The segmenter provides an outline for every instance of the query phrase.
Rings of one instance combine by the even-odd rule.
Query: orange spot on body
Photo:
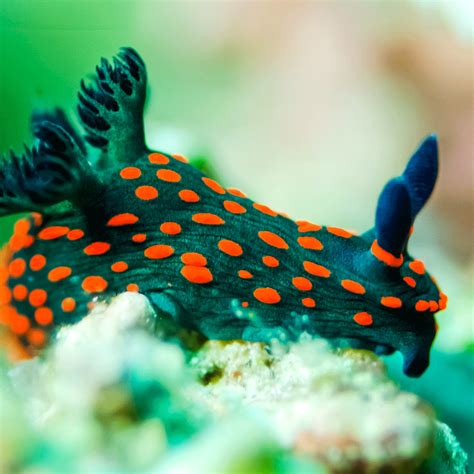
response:
[[[277,267],[281,264],[280,263],[278,259],[272,256],[266,256],[262,257],[262,262],[267,266],[273,268]]]
[[[52,240],[60,238],[68,234],[69,230],[71,230],[67,227],[63,226],[50,226],[52,227],[47,227],[41,230],[38,234],[38,238],[42,240]]]
[[[430,309],[430,303],[427,301],[423,300],[419,300],[415,305],[415,310],[419,312],[423,312],[429,309]]]
[[[30,235],[26,235],[23,242],[23,248],[29,248],[34,242],[34,237]]]
[[[9,242],[9,246],[12,252],[17,252],[25,247],[25,243],[27,242],[27,238],[31,236],[29,236],[20,234],[15,234],[10,238]]]
[[[10,277],[15,278],[20,278],[24,273],[26,269],[26,262],[24,259],[20,258],[16,258],[10,262],[9,267],[8,265],[8,270]]]
[[[31,215],[34,221],[34,225],[37,227],[42,225],[43,221],[43,217],[40,213],[34,212],[32,212]]]
[[[416,281],[411,277],[404,277],[403,279],[407,285],[413,288],[417,287],[416,286]]]
[[[326,227],[326,230],[330,233],[337,236],[344,238],[351,238],[354,234],[344,229],[343,229],[336,227]]]
[[[200,198],[199,196],[195,191],[187,189],[186,189],[179,191],[178,195],[182,201],[190,203],[200,202]]]
[[[30,344],[36,347],[41,347],[45,344],[46,340],[46,336],[44,331],[40,329],[36,328],[33,328],[28,331],[27,335],[27,339]]]
[[[47,293],[45,290],[41,289],[35,289],[30,292],[29,297],[28,299],[31,306],[35,307],[39,307],[44,305],[47,299]]]
[[[310,274],[316,276],[320,277],[327,278],[331,275],[331,271],[325,267],[323,266],[310,261],[304,261],[303,264],[304,269]]]
[[[122,179],[129,180],[138,179],[141,175],[142,173],[140,169],[135,167],[125,167],[127,168],[123,168],[120,172],[120,175]]]
[[[261,302],[267,304],[276,304],[281,301],[281,297],[278,292],[274,289],[269,287],[265,287],[263,288],[258,288],[254,290],[253,294],[256,299]]]
[[[1,287],[0,285],[0,306],[7,305],[11,302],[12,295],[11,291],[6,285],[2,285]]]
[[[156,188],[152,186],[143,185],[145,186],[140,186],[136,188],[135,193],[136,197],[142,200],[147,201],[155,199],[158,197],[158,192]]]
[[[235,214],[242,214],[247,212],[246,208],[235,201],[225,200],[223,203],[224,208],[229,212]]]
[[[89,276],[83,279],[82,286],[83,290],[89,293],[101,293],[105,291],[108,287],[108,283],[103,277],[99,276]]]
[[[392,296],[386,296],[381,298],[381,304],[386,307],[391,308],[395,308],[393,309],[399,308],[402,306],[402,302],[400,298]]]
[[[298,226],[298,232],[304,233],[305,232],[313,232],[318,231],[322,229],[321,225],[314,224],[308,221],[302,220],[300,220],[295,222]]]
[[[369,326],[373,324],[373,319],[371,315],[369,313],[365,312],[360,312],[356,314],[355,314],[353,320],[358,324],[362,326]]]
[[[182,229],[181,225],[175,222],[165,222],[160,225],[160,231],[166,234],[171,235],[176,235],[180,233],[181,233]]]
[[[213,276],[209,269],[205,267],[200,266],[184,265],[181,270],[181,273],[183,277],[192,283],[200,284],[204,284],[212,282]]]
[[[15,234],[24,235],[28,233],[31,227],[30,223],[27,219],[23,218],[17,221],[14,225],[14,232]]]
[[[53,321],[53,313],[51,309],[46,307],[42,307],[35,310],[34,316],[37,323],[43,326],[50,325]]]
[[[409,268],[414,272],[420,275],[423,275],[425,272],[425,268],[424,263],[420,260],[414,260],[408,264]]]
[[[228,188],[227,191],[231,194],[235,196],[243,198],[247,198],[247,195],[240,190],[236,188]]]
[[[316,302],[313,298],[309,298],[309,297],[307,298],[303,298],[302,300],[302,304],[306,307],[310,308],[314,308],[316,306]]]
[[[181,261],[186,265],[197,266],[201,266],[203,267],[207,265],[207,260],[205,256],[200,253],[194,252],[189,252],[182,254],[181,259]]]
[[[251,279],[253,278],[253,274],[250,272],[246,270],[239,270],[238,272],[238,276],[243,279]]]
[[[146,241],[146,234],[136,234],[132,236],[132,241],[136,243],[142,243]]]
[[[148,156],[150,163],[155,164],[165,165],[169,163],[169,161],[170,161],[168,157],[160,153],[154,152],[156,153],[152,153]]]
[[[67,297],[63,299],[61,303],[61,307],[64,312],[73,312],[76,308],[76,302],[74,298],[71,297]]]
[[[53,282],[57,282],[65,279],[71,275],[73,270],[69,267],[65,266],[60,266],[53,269],[48,273],[48,277],[49,281]]]
[[[128,270],[128,268],[129,268],[127,263],[123,261],[119,261],[114,263],[111,265],[111,270],[116,273],[122,273]]]
[[[26,300],[28,293],[28,291],[25,285],[23,285],[19,284],[14,286],[12,294],[13,294],[13,298],[18,301],[22,301]]]
[[[207,187],[208,187],[215,192],[222,195],[226,192],[224,188],[218,183],[214,180],[203,176],[202,180]]]
[[[75,241],[80,239],[84,237],[84,233],[82,230],[78,229],[73,229],[75,230],[70,230],[67,235],[67,238],[72,241]]]
[[[138,285],[134,283],[131,283],[127,285],[126,289],[130,292],[139,292],[139,287]]]
[[[237,243],[231,240],[225,239],[223,239],[218,242],[218,248],[224,253],[230,256],[237,257],[242,255],[243,254],[243,250],[241,246]]]
[[[306,237],[298,237],[297,241],[300,246],[306,249],[313,250],[321,250],[323,249],[323,245],[317,238],[313,237],[308,237],[304,236]]]
[[[403,256],[401,255],[397,257],[393,255],[389,252],[380,247],[377,241],[378,240],[374,240],[371,247],[371,252],[377,259],[381,261],[387,265],[395,268],[400,267],[403,263]]]
[[[188,158],[181,154],[177,153],[173,154],[172,153],[172,157],[178,161],[182,162],[183,163],[189,163],[189,162]]]
[[[439,307],[437,302],[433,300],[431,300],[429,301],[430,305],[430,310],[431,312],[435,312],[437,311]]]
[[[106,253],[110,250],[111,245],[109,243],[103,242],[94,242],[86,247],[83,251],[86,255],[93,256],[102,255]]]
[[[313,286],[312,282],[308,279],[304,277],[295,277],[292,279],[292,283],[298,290],[303,291],[309,291],[311,290]]]
[[[366,292],[366,288],[365,290],[364,286],[357,282],[349,279],[341,280],[341,284],[344,289],[352,293],[359,294],[365,294]]]
[[[139,218],[135,215],[131,213],[122,213],[124,214],[119,214],[113,217],[107,222],[107,226],[111,227],[115,227],[128,225],[132,225],[138,222]]]
[[[442,292],[440,292],[440,296],[438,304],[439,304],[439,310],[443,310],[446,309],[447,305],[447,301],[448,299],[447,295]]]
[[[225,223],[223,219],[216,215],[211,213],[199,213],[192,216],[192,220],[197,223],[207,225],[221,225]]]
[[[181,175],[175,171],[168,169],[159,169],[156,174],[157,178],[163,181],[167,182],[176,183],[181,181]]]
[[[30,322],[28,318],[26,316],[22,315],[14,315],[10,323],[10,327],[13,333],[17,334],[18,335],[22,335],[26,333],[30,327]]]
[[[248,308],[247,307],[249,306],[249,302],[248,301],[244,301],[241,303],[242,307]]]
[[[264,214],[274,217],[278,215],[278,213],[274,211],[270,208],[268,206],[256,203],[254,203],[253,206],[255,209],[263,213]]]
[[[145,257],[152,259],[164,259],[170,257],[174,252],[174,248],[171,246],[158,244],[160,245],[155,245],[147,248],[144,252]]]
[[[282,249],[288,249],[289,247],[287,243],[283,238],[272,232],[268,231],[260,231],[258,234],[259,238],[266,243],[271,246]]]

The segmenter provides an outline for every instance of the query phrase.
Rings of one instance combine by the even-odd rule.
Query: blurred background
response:
[[[412,253],[423,260],[449,298],[448,309],[438,316],[440,329],[430,369],[420,380],[408,381],[397,371],[400,361],[392,357],[387,362],[402,385],[420,394],[434,405],[441,419],[451,425],[466,450],[474,452],[471,429],[474,423],[473,314],[473,27],[471,2],[394,1],[390,2],[222,2],[84,1],[3,0],[0,10],[0,152],[20,151],[23,142],[30,143],[29,119],[32,109],[62,106],[75,118],[76,94],[80,78],[91,73],[101,56],[111,57],[121,46],[134,46],[143,57],[148,67],[149,91],[146,124],[149,147],[206,159],[222,183],[244,189],[252,198],[297,217],[363,231],[372,226],[377,196],[386,181],[401,172],[408,158],[425,134],[437,132],[440,142],[440,178],[431,201],[418,218],[410,245]],[[0,218],[0,245],[7,241],[15,218]]]

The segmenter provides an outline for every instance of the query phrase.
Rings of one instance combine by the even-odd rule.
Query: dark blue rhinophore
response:
[[[437,178],[438,170],[438,149],[436,135],[432,134],[425,139],[410,159],[402,175],[389,181],[381,192],[376,209],[376,233],[378,244],[385,250],[396,256],[400,255],[403,251],[409,236],[410,230],[416,216],[431,195]]]

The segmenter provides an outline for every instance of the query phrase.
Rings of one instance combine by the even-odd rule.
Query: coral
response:
[[[174,335],[167,334],[167,340],[160,338],[163,324],[145,297],[136,293],[123,293],[107,303],[99,303],[81,322],[62,329],[54,343],[39,357],[11,366],[4,363],[0,371],[0,383],[2,436],[0,469],[6,472],[87,472],[226,473],[250,472],[290,474],[336,472],[413,472],[429,454],[437,432],[436,453],[424,466],[463,464],[463,453],[453,437],[440,435],[451,433],[444,425],[436,425],[432,410],[415,395],[401,391],[388,377],[383,363],[370,351],[348,349],[333,351],[325,341],[304,337],[298,342],[285,345],[275,342],[271,348],[258,343],[210,341],[187,350]]]

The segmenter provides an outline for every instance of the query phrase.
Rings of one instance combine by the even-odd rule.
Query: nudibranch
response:
[[[13,236],[4,250],[4,263],[0,270],[0,320],[25,348],[36,353],[59,327],[79,321],[98,300],[126,291],[139,291],[148,297],[160,316],[212,339],[268,341],[275,337],[298,338],[303,332],[387,354],[399,350],[404,357],[404,373],[418,377],[428,366],[430,349],[436,333],[434,313],[445,308],[447,299],[419,261],[408,254],[407,243],[415,218],[432,192],[438,174],[437,137],[428,136],[411,157],[403,174],[387,182],[378,199],[374,228],[360,235],[335,227],[318,225],[307,221],[295,221],[261,203],[254,202],[238,189],[227,188],[202,174],[181,155],[149,150],[145,143],[143,116],[147,80],[145,64],[135,50],[123,47],[112,62],[102,59],[91,82],[82,81],[78,99],[78,112],[85,134],[78,133],[61,110],[33,114],[32,127],[36,143],[20,155],[13,153],[0,165],[0,216],[29,211],[30,215],[17,221]],[[100,156],[93,165],[89,155],[92,148],[100,149]]]

